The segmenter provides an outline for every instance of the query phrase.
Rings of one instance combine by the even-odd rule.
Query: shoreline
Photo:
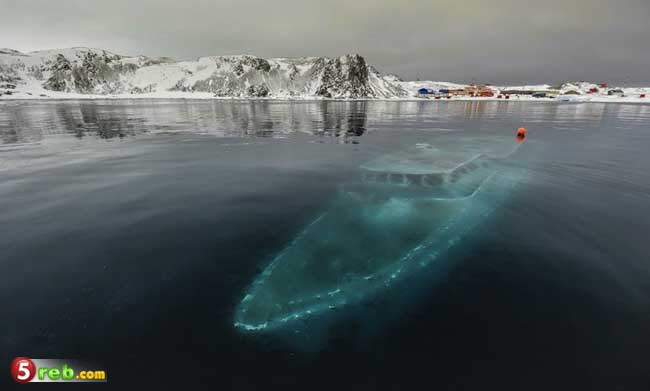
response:
[[[324,101],[345,102],[433,102],[438,103],[457,102],[532,102],[564,104],[605,103],[650,105],[650,99],[646,98],[616,97],[592,97],[570,101],[562,101],[557,99],[524,97],[506,99],[490,97],[456,97],[449,99],[436,99],[412,97],[396,98],[336,98],[314,97],[268,97],[262,98],[240,97],[216,97],[209,94],[192,93],[190,94],[156,95],[96,95],[70,94],[44,97],[38,96],[26,96],[22,94],[16,96],[17,94],[0,96],[0,102],[53,101],[104,101],[137,100],[180,101],[184,100],[205,101],[211,100],[216,101],[235,101],[248,102],[253,101],[276,102],[320,102]]]

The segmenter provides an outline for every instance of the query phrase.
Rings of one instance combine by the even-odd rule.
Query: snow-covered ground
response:
[[[434,81],[403,81],[395,76],[381,74],[357,55],[348,55],[335,58],[318,57],[265,59],[248,55],[203,57],[193,61],[177,61],[167,58],[155,58],[143,56],[122,56],[101,49],[83,48],[70,48],[23,53],[9,49],[0,49],[0,99],[208,99],[271,99],[294,100],[337,99],[388,99],[393,100],[436,99],[433,95],[426,97],[418,95],[418,90],[425,88],[433,91],[465,89],[468,85]],[[603,87],[587,82],[577,82],[554,87],[549,85],[508,86],[488,86],[494,93],[494,97],[474,97],[467,95],[442,96],[437,99],[466,100],[502,100],[531,101],[650,103],[650,88],[631,88]],[[547,93],[547,97],[532,97],[530,91]],[[508,96],[503,95],[502,91],[509,91]]]

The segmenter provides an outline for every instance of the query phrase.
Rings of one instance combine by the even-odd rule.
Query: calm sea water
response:
[[[0,304],[0,357],[8,369],[12,357],[59,358],[91,358],[106,364],[111,386],[134,384],[144,387],[203,386],[219,389],[246,389],[637,390],[650,390],[650,105],[489,102],[330,102],[148,101],[0,102]],[[233,311],[251,282],[277,253],[336,196],[338,187],[358,175],[357,167],[372,158],[419,144],[470,136],[511,136],[519,126],[526,126],[530,137],[519,152],[516,164],[526,172],[507,202],[446,254],[436,279],[414,288],[408,303],[395,310],[390,294],[354,309],[358,315],[328,325],[327,334],[312,345],[283,336],[242,334],[233,328]]]

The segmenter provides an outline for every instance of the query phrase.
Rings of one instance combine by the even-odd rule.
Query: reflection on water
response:
[[[363,101],[300,103],[280,104],[272,102],[248,101],[100,101],[82,101],[78,102],[35,102],[4,104],[0,108],[0,139],[2,144],[34,142],[49,136],[63,133],[78,137],[93,136],[103,139],[122,138],[146,133],[187,132],[228,137],[272,137],[298,131],[335,137],[347,142],[348,138],[361,136],[366,130],[367,103]]]
[[[230,137],[274,137],[296,132],[304,132],[332,137],[339,142],[350,142],[388,119],[399,119],[405,127],[444,131],[460,130],[454,124],[458,118],[481,121],[483,126],[490,121],[500,120],[515,113],[522,115],[527,123],[552,121],[559,127],[566,127],[565,122],[598,122],[604,118],[624,115],[627,119],[642,121],[650,115],[649,105],[568,104],[470,101],[466,102],[371,101],[329,102],[213,101],[120,101],[8,102],[0,103],[0,144],[39,142],[51,135],[67,134],[79,138],[90,136],[106,139],[122,138],[148,133],[185,132]]]

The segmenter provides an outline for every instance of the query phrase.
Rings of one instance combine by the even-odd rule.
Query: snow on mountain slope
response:
[[[346,55],[334,58],[316,57],[264,59],[250,55],[201,57],[195,61],[175,61],[167,57],[123,56],[101,49],[78,47],[22,53],[11,49],[0,49],[0,99],[65,98],[93,98],[207,98],[336,99],[428,99],[418,95],[418,90],[424,88],[435,91],[443,89],[464,89],[466,85],[446,82],[426,81],[404,81],[393,75],[382,75],[359,55]],[[549,85],[492,87],[497,90],[524,90],[586,96],[584,100],[610,102],[649,102],[650,88],[599,89],[595,83],[575,82],[553,87]],[[449,98],[466,100],[481,99],[500,99],[460,95]],[[515,95],[513,99],[536,99],[529,94]]]
[[[0,49],[0,94],[12,95],[25,94],[35,96],[59,97],[71,94],[100,95],[142,94],[164,96],[170,92],[199,93],[208,93],[218,97],[259,97],[387,98],[405,97],[407,93],[394,77],[383,76],[365,62],[364,58],[358,55],[347,55],[335,58],[318,57],[265,59],[248,55],[203,57],[195,61],[175,62],[167,58],[152,58],[143,56],[127,57],[99,49],[85,48],[71,48],[58,50],[39,51],[25,54],[8,49]]]

